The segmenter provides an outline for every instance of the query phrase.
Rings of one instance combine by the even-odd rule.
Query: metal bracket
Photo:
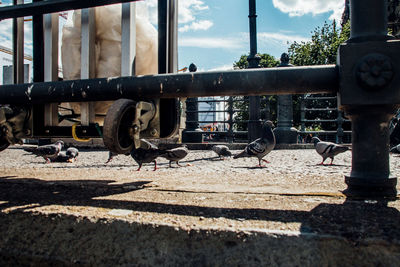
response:
[[[130,134],[133,139],[135,144],[135,148],[141,147],[140,146],[140,132],[145,130],[149,127],[149,122],[153,119],[156,113],[156,109],[154,104],[149,102],[139,101],[141,102],[136,103],[135,118],[132,129],[134,131]]]

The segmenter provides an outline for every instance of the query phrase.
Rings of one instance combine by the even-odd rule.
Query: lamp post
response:
[[[256,13],[256,0],[249,0],[249,19],[250,41],[250,53],[247,59],[249,64],[248,63],[248,68],[259,68],[260,56],[257,55],[257,37],[256,20],[257,16]],[[248,132],[248,136],[249,142],[253,141],[261,136],[261,122],[260,117],[261,119],[260,108],[260,96],[249,96],[249,111]]]

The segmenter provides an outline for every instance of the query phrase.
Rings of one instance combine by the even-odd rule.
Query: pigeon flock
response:
[[[265,167],[261,162],[270,163],[263,158],[268,155],[275,147],[276,141],[273,130],[274,124],[270,121],[265,121],[262,126],[262,133],[261,137],[251,142],[241,151],[235,155],[230,151],[228,146],[224,145],[215,145],[210,149],[217,155],[220,160],[224,160],[231,156],[235,159],[246,157],[254,157],[258,159],[258,163],[257,167]],[[170,149],[160,149],[154,144],[144,139],[140,139],[141,143],[139,148],[134,148],[129,154],[138,165],[137,171],[139,171],[144,163],[154,163],[154,171],[157,170],[157,158],[162,157],[169,161],[169,167],[171,168],[174,161],[178,167],[184,167],[178,162],[190,154],[186,145]],[[60,162],[71,163],[77,160],[80,151],[74,147],[70,147],[63,152],[64,142],[60,140],[52,144],[45,145],[34,147],[26,147],[24,150],[38,157],[43,157],[47,163],[54,162]],[[316,152],[322,157],[322,161],[317,165],[323,165],[327,158],[331,159],[330,165],[332,165],[335,156],[349,150],[349,146],[340,145],[330,142],[322,141],[317,137],[313,137],[312,141],[314,144]],[[110,151],[106,164],[113,160],[118,154]],[[390,152],[395,153],[400,153],[400,145],[391,148]],[[189,163],[185,166],[191,166]]]

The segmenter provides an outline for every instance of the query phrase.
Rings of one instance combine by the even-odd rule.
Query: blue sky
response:
[[[248,0],[182,0],[186,3],[186,7],[179,6],[181,12],[192,14],[191,20],[184,20],[180,17],[179,29],[179,68],[187,66],[193,61],[200,70],[217,70],[232,67],[233,62],[238,60],[242,54],[249,54],[249,39]],[[258,53],[267,53],[279,58],[282,53],[287,51],[287,42],[300,41],[307,41],[310,37],[313,30],[318,26],[322,26],[325,21],[331,22],[335,18],[340,20],[344,5],[344,0],[256,0],[257,13]],[[196,27],[190,27],[194,22]]]
[[[249,41],[248,0],[179,0],[179,27],[178,40],[179,68],[183,68],[193,62],[197,65],[199,71],[218,70],[232,68],[233,63],[239,59],[241,55],[249,53]],[[286,52],[288,46],[287,42],[300,41],[306,41],[311,37],[311,32],[318,26],[322,26],[325,21],[331,22],[334,18],[339,19],[343,10],[345,0],[256,0],[258,40],[258,53],[267,53],[279,58],[281,53]],[[0,21],[0,45],[12,48],[11,41],[11,20]],[[145,0],[149,7],[149,17],[152,22],[156,22],[156,8],[157,0]],[[25,53],[31,54],[31,40],[30,23],[26,23],[26,42]],[[2,6],[11,3],[11,0],[3,0]]]

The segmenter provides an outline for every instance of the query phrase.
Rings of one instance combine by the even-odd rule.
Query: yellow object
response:
[[[76,133],[76,126],[80,124],[78,123],[76,123],[72,125],[72,135],[74,140],[76,141],[83,142],[87,142],[91,140],[91,138],[79,138]]]

